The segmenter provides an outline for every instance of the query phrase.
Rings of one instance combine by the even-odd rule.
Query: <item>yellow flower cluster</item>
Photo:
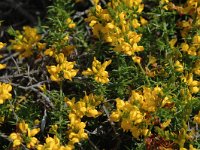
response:
[[[181,47],[181,50],[189,55],[194,56],[200,56],[200,50],[199,52],[200,44],[200,36],[197,34],[193,37],[192,44],[187,44],[186,42],[182,43],[180,47]]]
[[[181,36],[185,38],[188,33],[193,27],[197,27],[197,29],[200,25],[200,2],[197,0],[187,0],[185,4],[182,6],[177,6],[171,2],[168,3],[168,9],[171,10],[175,10],[181,15],[187,15],[191,17],[187,20],[183,20],[178,23],[178,25],[184,30],[181,30]]]
[[[53,138],[48,136],[45,141],[46,143],[45,142],[42,146],[42,144],[38,144],[37,146],[37,150],[71,150],[75,147],[67,146],[69,145],[65,146],[62,146],[59,139],[55,136]]]
[[[111,121],[118,122],[120,121],[121,123],[121,127],[125,132],[130,131],[132,134],[134,138],[139,138],[140,135],[142,135],[146,136],[148,132],[148,129],[146,128],[142,128],[138,125],[143,122],[145,115],[145,113],[142,113],[138,107],[138,106],[131,103],[131,101],[125,101],[118,98],[116,100],[116,111],[113,111],[111,115],[110,116]]]
[[[95,9],[90,11],[88,18],[85,19],[89,24],[92,29],[93,33],[95,37],[103,39],[106,42],[110,43],[110,45],[114,47],[113,51],[121,52],[129,56],[133,56],[135,52],[143,51],[143,46],[138,46],[138,42],[140,41],[142,35],[137,33],[136,29],[142,25],[147,24],[147,22],[144,18],[140,17],[140,21],[138,21],[138,16],[142,11],[145,5],[141,4],[141,0],[110,0],[112,1],[108,4],[108,8],[103,9],[100,5],[96,4],[95,5]],[[126,9],[122,8],[126,7]]]
[[[175,70],[178,72],[183,72],[184,70],[183,64],[181,64],[181,62],[177,60],[174,64]]]
[[[18,129],[19,127],[20,132],[14,132],[10,134],[9,138],[12,140],[13,140],[13,147],[15,147],[19,146],[23,143],[26,143],[27,148],[32,149],[30,148],[35,148],[35,147],[38,143],[39,142],[37,138],[35,137],[34,137],[40,130],[40,128],[35,128],[31,130],[28,126],[28,125],[24,120],[18,124]]]
[[[59,44],[62,48],[61,47],[60,52],[64,54],[66,57],[68,56],[74,51],[75,47],[76,46],[70,45],[68,45],[69,44],[68,42],[68,38],[69,38],[67,34]],[[53,45],[49,48],[44,51],[44,55],[52,57],[55,57],[58,53],[57,51],[56,53],[56,48],[55,44]],[[66,43],[66,41],[67,42],[67,46]]]
[[[95,118],[101,114],[101,113],[96,110],[96,107],[104,100],[103,97],[94,95],[92,95],[94,94],[84,95],[83,99],[78,100],[80,101],[75,102],[75,98],[74,98],[71,100],[66,97],[65,99],[67,106],[70,110],[69,117],[70,123],[68,124],[69,130],[67,131],[68,135],[69,141],[68,145],[73,145],[76,143],[80,142],[80,141],[88,138],[87,132],[86,134],[84,130],[86,123],[82,122],[81,123],[81,118],[85,117],[83,116],[91,117]]]
[[[193,74],[191,73],[190,73],[185,76],[180,78],[189,86],[189,88],[191,93],[198,93],[199,91],[200,82],[196,80],[193,79]]]
[[[6,43],[4,43],[0,42],[0,49],[1,49],[6,46]]]
[[[130,98],[130,102],[131,100],[134,104],[135,100],[137,102],[139,102],[140,106],[140,108],[148,112],[154,112],[158,109],[157,108],[165,106],[167,104],[171,103],[168,97],[167,96],[163,98],[161,98],[162,93],[162,89],[160,87],[156,87],[152,89],[147,87],[143,87],[143,93],[137,92],[133,90],[132,93],[131,97]]]
[[[195,61],[195,63],[193,69],[194,70],[192,70],[195,75],[200,76],[200,60],[199,60]]]
[[[195,123],[200,124],[200,110],[198,114],[194,116],[194,122],[197,122]]]
[[[71,18],[67,18],[66,21],[67,26],[70,28],[71,28],[71,29],[76,27],[76,25]]]
[[[31,56],[34,52],[34,48],[38,47],[36,48],[39,50],[40,50],[44,49],[46,44],[45,43],[41,43],[39,42],[41,39],[41,35],[38,34],[36,28],[32,28],[28,26],[24,26],[23,28],[23,32],[21,33],[18,31],[16,31],[16,36],[14,40],[10,40],[11,44],[11,49],[21,53],[20,55],[21,59],[23,57],[27,57]]]
[[[5,64],[0,64],[0,70],[5,69],[7,65]]]
[[[82,120],[75,114],[71,113],[69,115],[70,124],[68,124],[68,126],[69,130],[67,132],[69,141],[68,144],[69,146],[73,147],[73,145],[80,142],[80,141],[88,139],[88,135],[87,134],[84,130],[85,126],[86,128],[86,123],[80,121]]]
[[[187,55],[199,57],[200,55],[200,50],[199,52],[200,46],[200,35],[197,33],[194,34],[196,35],[190,35],[190,31],[195,30],[197,30],[200,26],[200,1],[194,0],[187,0],[185,4],[181,6],[177,6],[170,2],[168,4],[168,8],[171,10],[176,10],[180,15],[184,15],[183,14],[188,16],[187,19],[180,21],[179,21],[177,25],[181,28],[180,33],[181,31],[181,35],[183,38],[184,42],[182,42],[178,48],[179,49],[184,53],[189,54]],[[189,98],[190,100],[191,98],[193,93],[195,94],[199,92],[199,81],[195,80],[193,80],[193,76],[195,75],[199,76],[200,74],[200,68],[199,59],[198,59],[194,62],[194,66],[193,69],[189,71],[191,73],[187,73],[186,71],[186,75],[183,77],[182,78],[185,83],[189,86],[189,89],[186,91]],[[175,70],[179,72],[183,72],[184,69],[182,64],[177,60],[175,63]],[[186,37],[192,37],[191,41],[187,41],[188,38]],[[176,38],[176,40],[175,43],[177,40]]]
[[[73,70],[75,63],[76,62],[68,62],[65,57],[63,53],[59,53],[58,55],[55,55],[56,61],[58,63],[57,66],[53,65],[51,66],[47,66],[47,69],[51,76],[50,77],[52,81],[57,81],[55,82],[62,81],[64,76],[65,79],[72,80],[73,77],[77,75],[78,70],[74,69]]]
[[[86,76],[90,75],[94,75],[94,78],[96,82],[99,82],[104,84],[109,82],[108,76],[108,72],[106,71],[105,70],[107,66],[111,63],[111,60],[107,61],[105,61],[102,65],[96,58],[95,56],[94,59],[92,63],[92,67],[87,69],[87,70],[82,72],[83,75]]]
[[[143,93],[134,91],[133,89],[131,96],[128,101],[125,101],[118,98],[116,100],[116,111],[113,111],[110,117],[111,120],[115,122],[121,122],[121,128],[125,131],[130,131],[132,134],[134,138],[139,138],[139,136],[146,136],[150,134],[150,130],[146,127],[148,127],[148,123],[152,122],[151,121],[147,119],[147,114],[152,113],[150,112],[155,112],[157,108],[162,107],[163,107],[167,104],[171,103],[168,97],[160,98],[162,94],[162,90],[160,87],[156,87],[153,89],[145,87],[143,89]],[[167,122],[163,123],[163,128],[164,128],[170,124],[170,123],[169,119]],[[144,126],[142,126],[142,122],[143,123],[147,124]]]
[[[2,83],[0,81],[0,104],[2,104],[7,100],[12,98],[12,94],[10,93],[12,89],[12,86],[10,84]]]
[[[7,65],[5,64],[1,64],[0,62],[0,70],[4,69],[4,67],[5,69]],[[0,42],[0,50],[7,45],[5,44],[7,43],[4,43]],[[4,56],[0,55],[0,59]]]

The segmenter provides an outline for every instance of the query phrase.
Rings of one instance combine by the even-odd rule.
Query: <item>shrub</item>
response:
[[[89,1],[85,0],[55,0],[52,5],[48,7],[47,20],[35,27],[26,26],[20,31],[9,28],[8,32],[13,38],[6,43],[0,42],[1,55],[0,66],[0,137],[2,149],[70,150],[71,149],[145,149],[150,150],[155,149],[162,150],[167,149],[194,150],[200,148],[199,128],[200,120],[199,82],[200,68],[200,30],[200,2],[196,0],[189,0],[176,2],[165,0],[112,0],[108,1],[100,0]]]

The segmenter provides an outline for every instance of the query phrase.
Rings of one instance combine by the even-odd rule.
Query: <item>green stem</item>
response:
[[[60,92],[60,100],[62,100],[62,96],[63,92],[62,87],[63,86],[62,82],[63,84],[62,80],[59,84]]]
[[[142,72],[143,73],[148,84],[150,87],[150,82],[147,75],[146,74],[143,68],[139,62],[138,64]]]
[[[63,84],[62,80],[59,84],[60,88],[60,95],[59,93],[60,97],[60,103],[59,101],[60,105],[60,112],[64,111],[63,110],[63,88],[62,90],[63,86],[62,82]],[[62,119],[63,121],[62,116],[61,114],[59,117],[59,121],[60,127],[62,124]]]

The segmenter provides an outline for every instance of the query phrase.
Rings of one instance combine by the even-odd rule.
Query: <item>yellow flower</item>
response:
[[[5,69],[7,65],[5,64],[0,64],[0,70]]]
[[[75,28],[76,26],[76,24],[75,23],[71,23],[67,26],[70,28]]]
[[[135,63],[140,64],[141,62],[141,57],[137,56],[133,56],[132,59]]]
[[[22,133],[26,133],[28,129],[28,125],[27,122],[26,124],[24,120],[18,124],[19,128],[20,129]]]
[[[199,35],[195,35],[193,38],[193,43],[195,46],[199,46],[200,44],[200,36]]]
[[[123,109],[124,105],[125,107],[125,102],[119,98],[117,98],[116,101],[116,105],[117,109],[120,109],[118,110]]]
[[[200,124],[200,110],[198,114],[194,116],[194,122],[198,124]]]
[[[194,146],[190,144],[189,146],[189,150],[197,150],[197,149],[193,147]]]
[[[21,141],[18,139],[17,139],[13,141],[13,147],[17,147],[17,146],[21,145]]]
[[[68,62],[65,58],[64,54],[62,53],[57,54],[59,55],[55,55],[55,58],[58,64],[56,65],[58,66],[51,65],[53,66],[47,66],[47,69],[51,76],[50,77],[52,81],[56,81],[57,82],[62,80],[64,76],[65,80],[66,79],[72,80],[73,77],[77,75],[78,70],[74,69],[73,68],[75,64],[75,62]],[[61,76],[62,74],[63,76]]]
[[[123,119],[121,123],[121,128],[125,131],[127,131],[131,129],[131,122],[127,119]]]
[[[129,116],[130,118],[129,117],[130,121],[134,121],[134,124],[138,124],[142,122],[143,120],[143,115],[142,114],[136,106],[133,106],[133,108],[130,112]]]
[[[90,27],[92,27],[98,22],[96,20],[92,20],[89,24]]]
[[[88,68],[87,70],[82,72],[82,74],[86,76],[90,75],[94,75],[94,78],[96,82],[99,82],[105,84],[103,83],[108,83],[109,81],[108,76],[108,72],[106,71],[105,70],[107,66],[111,63],[111,60],[107,61],[106,61],[102,64],[95,58],[97,57],[94,57],[94,61],[92,63],[92,68]]]
[[[110,29],[114,29],[115,27],[116,26],[112,23],[108,23],[107,22],[106,27]]]
[[[191,93],[198,93],[199,92],[199,88],[196,86],[190,88]]]
[[[170,102],[169,97],[166,96],[162,101],[161,106],[162,107],[163,107],[167,104],[171,104],[171,100]]]
[[[148,64],[155,64],[157,60],[156,57],[150,55],[148,56],[149,60]]]
[[[79,138],[75,138],[77,137],[73,138],[70,140],[73,144],[80,142],[78,141],[80,141]]]
[[[52,75],[50,77],[52,81],[56,81],[56,82],[61,80],[59,76],[59,74],[61,70],[59,66],[59,65],[55,66],[47,66],[47,68],[48,72]]]
[[[131,97],[129,99],[131,103],[134,103],[136,101],[140,102],[143,101],[144,98],[143,95],[142,95],[139,93],[133,90],[132,89]]]
[[[167,121],[161,124],[161,128],[165,129],[165,128],[169,126],[171,122],[171,119],[168,119]]]
[[[48,49],[46,49],[44,53],[44,54],[49,56],[53,56],[55,52],[54,53],[54,49],[50,48]]]
[[[9,138],[13,140],[17,139],[19,135],[16,133],[11,133],[9,137]]]
[[[45,84],[41,84],[43,85],[39,86],[39,88],[42,92],[46,92],[47,91],[46,86]]]
[[[56,123],[55,125],[51,125],[50,131],[53,131],[53,133],[57,133],[58,125]]]
[[[6,43],[4,43],[0,42],[0,49],[1,49],[6,46]]]
[[[31,137],[35,136],[40,130],[40,128],[36,128],[31,130],[29,128],[28,131],[28,136]]]
[[[169,0],[160,0],[160,4],[164,4],[169,3]]]
[[[137,19],[133,19],[132,21],[132,25],[135,29],[136,28],[140,27],[140,24]]]
[[[39,125],[40,123],[40,122],[37,118],[34,122],[34,125]]]
[[[140,132],[139,128],[137,126],[133,126],[132,128],[131,126],[131,132],[133,137],[138,139],[141,133]]]
[[[46,48],[46,43],[42,43],[38,42],[37,45],[39,51],[40,51]]]
[[[92,0],[96,6],[99,2],[99,0]]]
[[[60,64],[64,63],[65,59],[65,57],[63,53],[59,53],[58,55],[55,55],[56,62]]]
[[[116,122],[118,122],[120,119],[120,113],[117,111],[116,111],[112,112],[112,114],[110,116],[110,120]]]
[[[33,137],[30,137],[30,142],[26,144],[27,146],[27,148],[31,149],[29,148],[34,148],[38,142],[39,142],[37,138]]]
[[[99,114],[99,113],[96,109],[88,108],[86,116],[89,117],[94,117],[94,118],[98,116]]]
[[[33,50],[38,44],[39,48],[43,47],[40,42],[40,45],[39,42],[41,39],[41,34],[40,36],[37,32],[37,29],[36,28],[32,28],[28,26],[24,26],[23,29],[23,30],[20,34],[19,30],[17,33],[17,37],[16,35],[14,40],[10,40],[11,44],[10,46],[12,50],[13,50],[17,51],[21,53],[19,56],[20,57],[28,57],[32,55],[33,54]]]
[[[188,50],[187,52],[189,55],[196,56],[197,54],[196,50],[197,52],[197,48],[195,46],[191,46]]]
[[[75,28],[76,26],[76,25],[72,20],[71,18],[67,18],[66,23],[67,24],[69,28]]]
[[[70,148],[74,149],[73,148],[73,144],[71,147],[70,145],[65,147],[66,146],[62,146],[60,143],[60,141],[55,135],[54,138],[48,136],[45,141],[47,142],[43,144],[45,145],[40,144],[38,145],[37,146],[37,150],[48,150],[46,149],[51,150],[72,150]]]
[[[72,21],[72,19],[71,18],[67,18],[66,20],[66,24],[70,24]]]
[[[177,60],[174,65],[175,66],[175,70],[178,72],[183,72],[184,68],[182,64]]]
[[[12,88],[13,87],[9,84],[3,83],[0,82],[0,104],[2,104],[6,101],[5,100],[11,99],[12,98],[12,94],[8,93],[11,92]]]
[[[149,23],[148,22],[148,21],[142,17],[140,17],[140,21],[143,26]]]
[[[173,49],[175,44],[176,44],[177,40],[177,38],[173,38],[175,39],[171,39],[169,42],[170,47]]]
[[[194,74],[197,74],[195,75],[200,76],[200,60],[197,60],[195,63],[195,65],[193,69]]]
[[[76,76],[76,75],[78,71],[77,69],[73,69],[73,68],[75,64],[75,62],[71,62],[65,61],[62,65],[62,70],[64,74],[64,78],[67,79],[69,79],[71,81],[74,76]]]
[[[13,147],[16,147],[22,144],[22,139],[20,135],[21,134],[15,133],[11,133],[9,137],[12,141],[13,139]]]
[[[182,43],[181,46],[181,50],[185,52],[187,52],[189,48],[189,45],[186,43]]]
[[[140,13],[142,12],[144,8],[144,4],[140,4],[138,7],[138,8],[137,12]],[[143,0],[136,0],[140,2],[137,3],[139,3]]]

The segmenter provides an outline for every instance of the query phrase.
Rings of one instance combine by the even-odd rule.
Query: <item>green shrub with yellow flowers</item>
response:
[[[195,150],[200,149],[200,95],[199,91],[200,85],[200,2],[196,0],[175,1],[169,0],[54,0],[52,5],[48,7],[47,20],[40,23],[35,27],[25,26],[20,30],[16,30],[11,27],[6,31],[10,34],[10,41],[0,43],[0,145],[1,149],[29,150],[70,150],[74,149],[115,150],[121,149],[134,150]]]

